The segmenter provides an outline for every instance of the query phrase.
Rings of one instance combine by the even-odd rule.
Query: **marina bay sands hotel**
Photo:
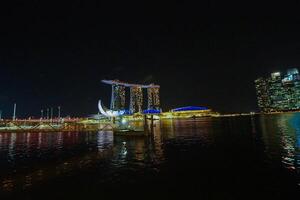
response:
[[[102,82],[106,84],[111,85],[112,89],[111,98],[110,110],[125,110],[126,92],[126,88],[129,88],[130,94],[130,102],[129,109],[130,113],[142,113],[143,111],[143,89],[147,90],[147,98],[148,102],[147,109],[150,110],[155,110],[160,111],[160,99],[159,94],[160,86],[158,85],[151,84],[149,85],[133,84],[122,82],[118,80],[102,80]]]

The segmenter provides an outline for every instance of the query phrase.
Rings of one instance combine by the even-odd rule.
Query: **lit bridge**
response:
[[[90,127],[88,127],[84,124],[82,123],[82,119],[78,118],[69,118],[67,119],[23,119],[7,120],[9,119],[4,120],[0,120],[0,132],[15,132],[22,131],[20,132],[28,131],[32,132],[39,131],[37,132],[46,131],[73,131],[88,130]]]

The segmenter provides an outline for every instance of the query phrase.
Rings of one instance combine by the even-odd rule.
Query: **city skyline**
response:
[[[0,107],[5,118],[11,116],[14,102],[18,104],[18,115],[26,118],[30,115],[39,116],[40,110],[50,107],[62,106],[64,113],[73,116],[83,116],[97,112],[97,103],[100,98],[107,106],[110,100],[107,96],[109,89],[101,84],[102,79],[117,79],[144,84],[156,83],[161,85],[161,104],[163,111],[184,106],[206,106],[222,113],[248,112],[257,110],[255,88],[252,83],[257,77],[271,72],[300,66],[299,52],[300,46],[299,34],[300,29],[296,21],[279,18],[248,17],[238,18],[227,16],[214,15],[216,5],[204,5],[206,12],[190,12],[184,9],[186,5],[174,5],[173,11],[180,14],[172,20],[156,22],[152,19],[147,21],[113,21],[104,11],[105,5],[95,3],[83,5],[79,1],[73,4],[61,3],[60,6],[44,3],[37,3],[33,5],[20,4],[7,7],[7,12],[2,12],[0,39],[0,85]],[[126,15],[118,13],[118,19],[123,19]],[[141,20],[144,16],[138,15]],[[191,21],[189,13],[193,16]]]
[[[16,103],[21,104],[24,108],[21,107],[18,111],[17,115],[22,118],[23,117],[39,117],[41,110],[46,111],[47,109],[60,107],[65,103],[57,101],[53,104],[44,104],[40,102],[36,103],[42,105],[41,107],[35,106],[37,107],[31,107],[31,112],[26,112],[28,104],[22,103],[22,97],[20,102],[17,98],[12,101],[7,101],[10,97],[1,95],[1,99],[0,97],[2,108],[0,109],[2,112],[2,118],[10,118],[13,114],[13,104]],[[200,98],[195,101],[193,101],[197,103],[192,104],[183,104],[188,101],[185,99],[181,99],[182,104],[177,104],[165,106],[163,103],[161,108],[165,111],[173,109],[177,107],[188,106],[192,105],[193,106],[205,106],[209,107],[214,110],[225,114],[228,113],[240,113],[245,112],[260,111],[258,104],[257,106],[255,87],[252,80],[251,84],[249,84],[250,88],[254,91],[252,98],[256,100],[250,103],[254,105],[252,108],[248,109],[237,110],[231,109],[226,110],[218,109],[213,104],[209,104],[209,102],[205,104],[196,104],[204,100]],[[110,95],[108,95],[110,88],[105,88],[101,83],[101,81],[97,81],[99,89],[102,89],[102,93],[96,94],[97,98],[94,97],[94,101],[93,103],[89,97],[84,103],[89,102],[93,104],[88,107],[94,107],[93,111],[83,110],[80,112],[75,113],[71,111],[73,109],[71,107],[65,106],[67,108],[64,113],[65,116],[82,117],[87,116],[90,114],[97,113],[97,102],[99,99],[103,99],[109,104],[110,101],[109,98]],[[273,73],[285,71],[290,68],[294,68],[291,66],[287,66],[289,67],[279,68],[284,70],[273,71]],[[60,98],[64,98],[64,94],[60,97],[56,96],[54,92],[55,98],[59,99]],[[269,73],[264,73],[260,76],[264,76]],[[162,95],[162,98],[166,98],[166,95]],[[1,102],[6,100],[6,104]],[[214,95],[212,94],[211,98],[214,98]],[[154,81],[152,81],[147,83],[150,84]],[[27,96],[28,99],[33,97]],[[24,101],[28,103],[28,100]],[[129,95],[128,93],[126,99]],[[161,100],[164,102],[164,99]],[[77,88],[80,89],[80,87]],[[197,95],[197,93],[194,94]]]
[[[192,3],[188,1],[154,2],[140,1],[132,3],[128,1],[46,1],[31,0],[27,1],[2,1],[0,16],[0,200],[11,199],[51,200],[102,199],[108,200],[123,199],[207,199],[211,200],[272,199],[295,199],[300,193],[300,29],[298,15],[300,2],[288,2],[242,1],[236,2],[211,0]]]
[[[119,88],[119,84],[114,85],[118,87],[115,89],[117,93],[121,93],[122,95],[116,98],[122,98],[117,100],[113,100],[116,101],[120,104],[121,102],[121,105],[119,105],[121,110],[126,110],[125,101],[132,101],[130,97],[132,92],[132,87],[134,90],[136,86],[141,86],[145,88],[147,88],[153,86],[153,89],[161,87],[152,83],[148,85],[141,85],[131,84],[123,82],[121,82],[117,79],[113,80],[115,81],[106,80],[102,80],[102,82],[106,84],[113,85],[117,82],[119,82],[120,84],[121,88]],[[266,105],[262,106],[260,105],[262,100],[258,99],[261,94],[257,93],[258,92],[257,84],[261,84],[261,81],[269,80],[267,79],[264,80],[266,73],[255,80],[254,89],[256,89],[256,105],[258,106],[254,109],[245,112],[257,112],[261,111],[264,112],[281,111],[294,110],[292,109],[279,109],[264,110],[264,107],[266,107]],[[61,115],[61,106],[59,105],[52,105],[47,107],[47,105],[38,110],[40,115],[31,115],[30,113],[29,117],[36,117],[43,116],[47,118],[50,118],[50,109],[51,109],[53,113],[53,109],[57,109],[58,110],[56,114],[59,116]],[[291,71],[296,71],[299,75],[298,69],[290,66],[287,70],[287,74],[283,76],[282,77],[283,71],[274,71],[270,74],[272,78],[277,77],[279,77],[278,81],[283,82],[287,79],[288,79],[288,76]],[[15,116],[14,109],[12,109],[13,114],[9,113],[6,115],[2,115],[3,111],[4,110],[0,110],[1,112],[1,117],[3,117],[10,118],[12,115]],[[68,113],[65,113],[65,117],[69,116],[76,117],[87,117],[87,116],[92,113],[85,113],[84,115],[80,116],[73,116]],[[128,93],[130,93],[125,95],[125,87],[129,87],[130,88],[128,92]],[[111,96],[106,94],[100,97],[107,100],[107,96]],[[110,101],[110,109],[115,108],[112,104],[112,98]],[[137,112],[143,112],[141,111],[146,110],[146,107],[141,107],[139,111]],[[143,101],[144,96],[141,100],[141,104],[145,104],[144,99]],[[16,102],[10,105],[15,106]],[[142,96],[146,95],[144,94],[146,93],[142,92]],[[158,91],[158,99],[160,95]],[[177,107],[172,107],[173,110]],[[129,111],[131,105],[127,105],[129,106]],[[47,110],[48,114],[45,114]],[[158,107],[156,107],[160,109],[162,108]],[[148,97],[148,102],[149,100],[149,96]],[[297,74],[298,80],[299,78]],[[122,84],[126,85],[122,86]],[[148,92],[146,96],[147,96],[149,92]],[[186,105],[184,106],[188,106],[190,105]],[[285,81],[288,82],[289,80]],[[218,110],[213,109],[216,111]],[[149,108],[149,103],[148,106]],[[166,111],[168,110],[163,110]],[[225,114],[227,113],[222,113]]]

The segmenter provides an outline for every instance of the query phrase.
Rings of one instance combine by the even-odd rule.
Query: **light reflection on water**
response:
[[[261,119],[262,132],[263,136],[263,140],[265,143],[266,148],[266,152],[269,158],[269,162],[275,163],[277,162],[281,162],[283,166],[290,170],[294,171],[298,170],[298,174],[300,171],[300,126],[300,113],[293,114],[278,115],[268,116],[262,116]]]
[[[207,169],[223,169],[229,166],[233,168],[242,163],[247,163],[248,158],[239,157],[242,151],[245,156],[260,155],[262,160],[256,159],[256,162],[263,162],[258,166],[264,166],[265,162],[269,168],[285,168],[299,180],[300,166],[300,114],[286,114],[284,115],[267,115],[258,117],[201,119],[195,120],[171,120],[157,121],[150,136],[142,137],[129,137],[115,136],[109,131],[94,132],[46,133],[0,133],[0,192],[11,192],[27,190],[36,185],[59,179],[64,179],[86,173],[92,174],[94,180],[93,184],[106,183],[114,184],[123,181],[132,183],[137,182],[146,174],[162,174],[163,169],[171,170],[175,168],[184,166],[183,161],[190,165],[202,159],[200,164],[196,164]]]
[[[98,133],[2,133],[0,143],[1,163],[0,167],[1,171],[0,176],[0,180],[1,184],[0,191],[11,191],[14,189],[26,189],[36,182],[48,180],[54,177],[71,173],[76,170],[87,167],[93,162],[109,156],[109,152],[113,145],[113,134],[110,132],[100,132]],[[74,156],[77,152],[79,156]],[[71,151],[75,148],[75,152]],[[98,153],[93,148],[97,149]]]

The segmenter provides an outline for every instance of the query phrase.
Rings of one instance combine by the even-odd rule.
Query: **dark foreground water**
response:
[[[112,132],[78,133],[0,133],[0,199],[90,199],[189,199],[193,196],[198,199],[299,199],[300,185],[300,114],[291,114],[247,117],[162,121],[156,124],[152,137],[113,137]]]

